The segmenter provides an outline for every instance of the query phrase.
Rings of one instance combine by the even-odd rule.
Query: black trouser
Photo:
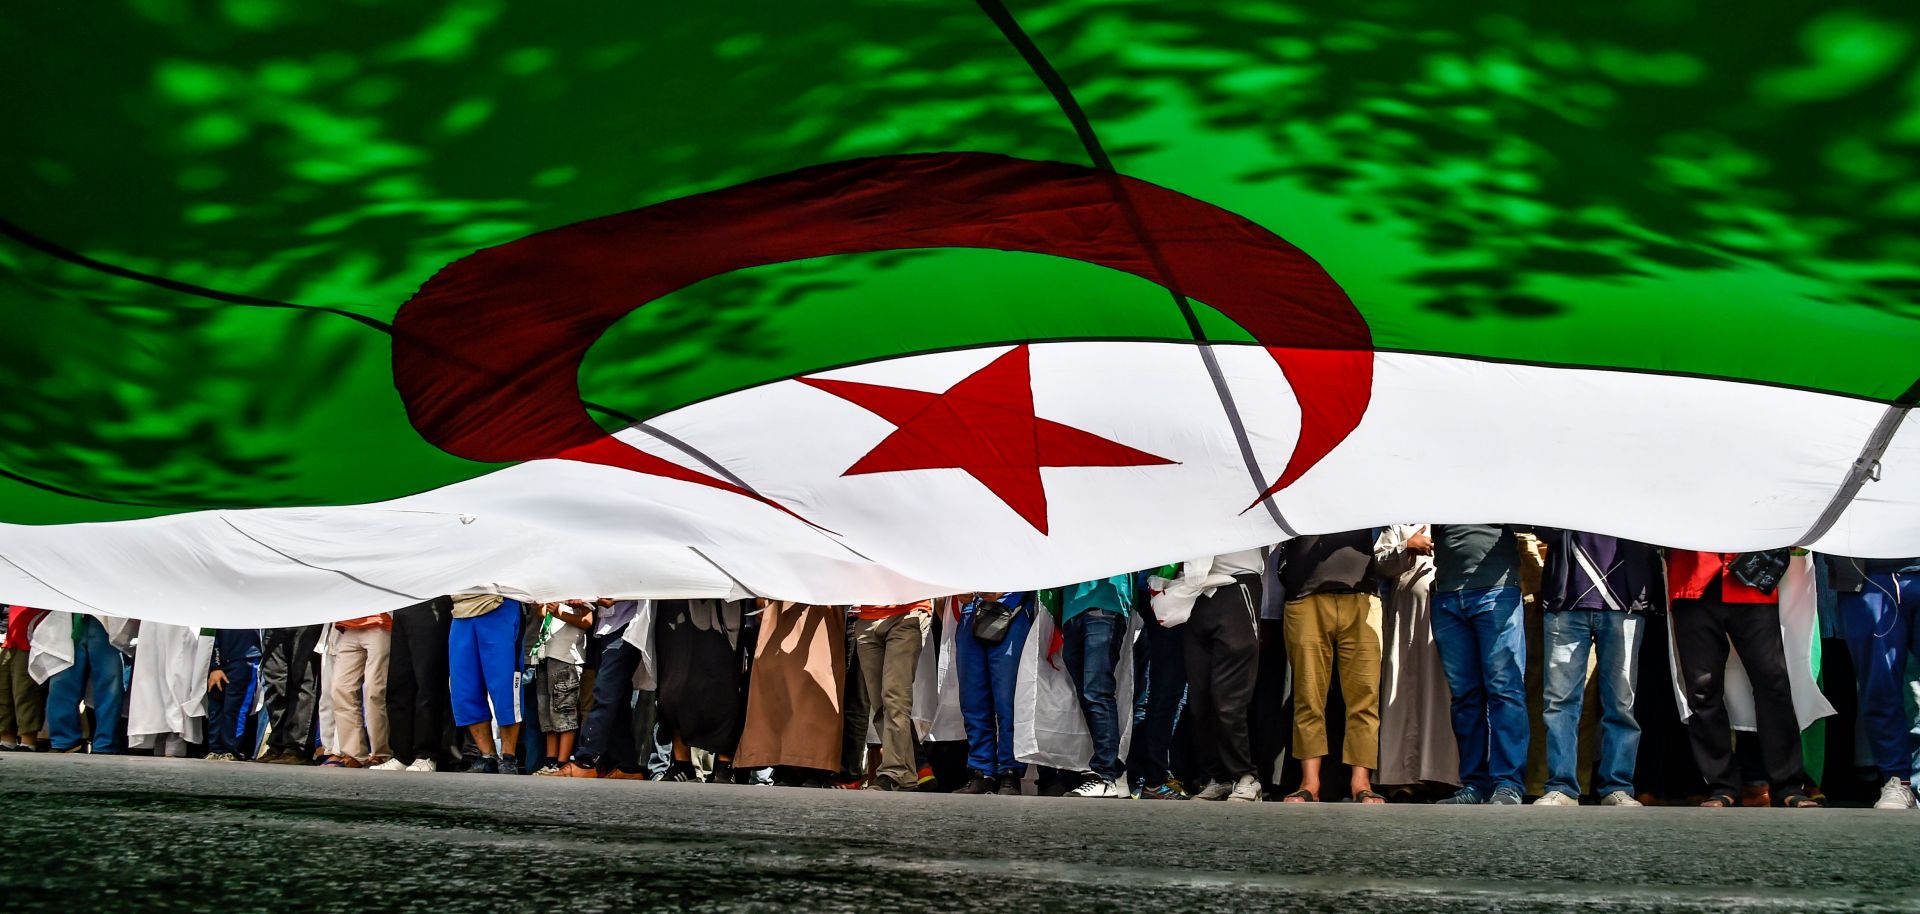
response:
[[[311,758],[318,712],[319,669],[321,658],[315,651],[324,627],[320,625],[268,629],[264,640],[261,673],[266,688],[265,701],[270,731],[266,749],[287,751],[304,758]]]
[[[1693,753],[1700,771],[1713,793],[1738,796],[1741,780],[1733,749],[1733,736],[1724,698],[1724,679],[1730,639],[1753,687],[1761,755],[1775,799],[1805,791],[1800,729],[1791,695],[1777,604],[1732,604],[1702,601],[1676,601],[1673,610],[1675,644],[1691,714],[1687,726]]]
[[[586,716],[572,761],[578,765],[631,772],[639,771],[639,760],[633,732],[633,678],[641,659],[640,650],[622,639],[626,631],[624,626],[608,635],[591,635],[588,646],[589,658],[597,670],[592,693],[593,704]]]
[[[449,761],[455,754],[448,730],[451,715],[448,675],[448,641],[452,603],[449,597],[440,597],[395,611],[389,659],[387,700],[391,746],[397,759],[410,763],[422,758]]]
[[[845,626],[845,650],[846,672],[843,702],[842,764],[840,773],[846,778],[864,777],[868,756],[868,733],[872,716],[858,663],[856,644],[856,627],[850,620]],[[836,606],[833,611],[842,611]]]
[[[1248,716],[1258,671],[1257,609],[1261,592],[1259,574],[1236,575],[1235,583],[1218,588],[1211,596],[1200,596],[1181,631],[1188,684],[1189,707],[1197,747],[1209,777],[1229,783],[1256,771],[1250,752]]]

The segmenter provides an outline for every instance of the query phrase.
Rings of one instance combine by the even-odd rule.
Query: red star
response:
[[[941,393],[803,376],[797,380],[857,404],[898,427],[842,475],[959,468],[980,482],[1042,534],[1048,533],[1047,503],[1040,467],[1104,467],[1168,465],[1171,461],[1035,415],[1032,395],[1028,346],[1020,344]]]

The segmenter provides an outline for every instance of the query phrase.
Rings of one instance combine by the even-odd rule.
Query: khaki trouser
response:
[[[28,670],[29,651],[0,648],[0,735],[16,736],[22,744],[30,744],[45,737],[45,723],[46,691],[44,685],[34,682]]]
[[[923,609],[883,619],[856,621],[855,626],[859,668],[871,713],[878,717],[882,749],[881,763],[877,775],[891,776],[900,786],[912,787],[918,782],[913,725],[911,719],[913,688],[919,657],[927,635],[931,615]]]
[[[1285,644],[1293,672],[1294,727],[1292,753],[1297,759],[1317,758],[1328,754],[1328,742],[1324,710],[1336,663],[1347,714],[1342,755],[1344,764],[1371,769],[1379,766],[1379,681],[1382,658],[1382,606],[1378,595],[1355,593],[1322,593],[1287,602],[1284,611]]]
[[[345,629],[336,633],[333,650],[331,699],[338,745],[332,748],[337,754],[363,760],[371,756],[390,757],[389,724],[386,698],[391,632],[383,628]]]

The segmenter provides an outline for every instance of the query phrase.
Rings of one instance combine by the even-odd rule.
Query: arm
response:
[[[552,604],[552,614],[558,618],[564,623],[579,628],[590,628],[593,624],[593,611],[590,604],[581,606],[576,606],[569,603]]]

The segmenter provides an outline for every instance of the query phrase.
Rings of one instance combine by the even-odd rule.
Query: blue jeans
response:
[[[1578,733],[1585,690],[1585,679],[1590,648],[1596,652],[1601,732],[1600,750],[1593,792],[1602,797],[1615,791],[1634,792],[1634,774],[1641,732],[1634,710],[1640,651],[1647,618],[1633,613],[1602,610],[1572,610],[1545,614],[1543,622],[1545,640],[1544,717],[1547,739],[1548,791],[1558,791],[1572,797],[1581,796],[1578,775]]]
[[[1133,778],[1148,787],[1159,786],[1171,777],[1176,733],[1187,704],[1188,690],[1182,635],[1178,629],[1168,628],[1148,616],[1135,647],[1134,737],[1131,749],[1129,769]]]
[[[1023,608],[1015,615],[1003,641],[993,645],[982,644],[971,635],[975,613],[971,604],[961,615],[954,641],[960,699],[969,749],[967,763],[971,770],[984,776],[1025,777],[1026,765],[1016,760],[1013,741],[1015,687],[1022,650],[1033,622],[1032,609]]]
[[[1502,785],[1522,792],[1529,734],[1524,677],[1526,653],[1521,594],[1516,586],[1435,593],[1432,598],[1432,629],[1451,692],[1451,721],[1459,747],[1462,784],[1486,796]]]
[[[229,753],[244,756],[252,756],[251,747],[244,740],[255,695],[259,660],[238,660],[229,662],[220,667],[227,677],[224,687],[207,691],[206,748],[208,754]]]
[[[126,659],[109,641],[105,630],[98,619],[85,615],[83,635],[76,639],[74,665],[49,679],[47,722],[52,748],[56,751],[69,750],[82,742],[79,706],[84,697],[94,710],[95,718],[90,750],[97,754],[115,753],[115,733],[124,708]]]
[[[1842,633],[1855,667],[1860,709],[1860,724],[1882,778],[1897,777],[1906,780],[1920,773],[1915,761],[1920,744],[1907,718],[1905,701],[1907,661],[1920,647],[1920,574],[1869,574],[1863,592],[1840,594],[1837,605]]]
[[[633,678],[641,661],[640,650],[624,640],[625,626],[608,634],[589,636],[588,659],[596,671],[592,694],[593,705],[584,717],[572,761],[581,766],[632,772],[640,770],[640,760],[633,730]],[[651,733],[642,736],[651,742]]]
[[[1120,727],[1115,675],[1127,628],[1127,616],[1109,610],[1089,609],[1067,621],[1063,627],[1062,658],[1075,685],[1080,705],[1092,739],[1093,749],[1088,767],[1097,775],[1110,780],[1119,778],[1124,770],[1118,758]]]

